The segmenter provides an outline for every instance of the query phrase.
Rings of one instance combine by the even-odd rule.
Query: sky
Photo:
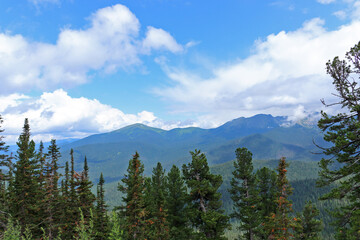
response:
[[[111,131],[135,123],[140,123],[164,129],[194,126],[206,128],[212,128],[239,117],[249,117],[259,113],[277,116],[287,116],[289,120],[296,121],[323,110],[320,100],[334,101],[332,79],[326,74],[325,63],[336,56],[343,58],[346,52],[360,40],[360,0],[354,0],[158,0],[86,0],[17,0],[19,1],[0,1],[0,113],[4,120],[3,126],[8,144],[14,143],[20,134],[25,117],[29,119],[34,141],[53,139],[80,138],[93,134]]]

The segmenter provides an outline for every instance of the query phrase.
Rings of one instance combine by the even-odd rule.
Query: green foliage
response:
[[[17,143],[18,147],[16,158],[17,160],[15,164],[14,176],[14,180],[10,182],[11,186],[11,193],[9,201],[11,201],[11,214],[19,223],[23,231],[25,230],[25,226],[36,226],[42,221],[37,213],[38,213],[40,200],[39,197],[40,190],[38,182],[39,170],[39,165],[37,160],[35,157],[35,145],[34,141],[30,140],[30,127],[27,118],[25,121],[22,134],[20,135]]]
[[[88,220],[85,219],[81,209],[79,209],[80,211],[80,221],[76,226],[75,230],[76,232],[76,236],[75,234],[74,239],[79,240],[93,240],[94,238],[94,231],[93,214],[91,208],[90,211],[90,216]]]
[[[179,168],[173,165],[167,176],[167,182],[166,180],[167,188],[166,204],[167,214],[168,214],[167,218],[170,228],[170,235],[169,239],[174,240],[187,240],[191,234],[192,230],[189,225],[190,223],[187,215],[187,211],[186,207],[187,203],[187,190]]]
[[[77,192],[79,201],[81,209],[82,209],[84,217],[86,220],[90,218],[90,213],[93,209],[93,205],[95,200],[96,199],[94,195],[91,191],[93,184],[90,180],[89,177],[89,168],[87,163],[87,159],[85,156],[84,163],[84,167],[82,172],[80,176],[79,187],[78,185]]]
[[[112,225],[110,229],[109,235],[108,238],[110,240],[122,240],[124,236],[124,234],[122,228],[120,219],[119,214],[115,213],[117,212],[112,212],[112,213],[111,217],[110,222]]]
[[[234,161],[234,166],[233,177],[230,183],[232,188],[228,190],[234,203],[234,211],[231,215],[232,218],[239,220],[240,224],[238,228],[240,232],[244,232],[245,238],[247,239],[254,240],[255,230],[260,224],[260,215],[258,207],[259,199],[259,194],[258,190],[256,186],[256,178],[253,172],[252,153],[245,148],[236,148],[236,161]]]
[[[187,165],[183,164],[183,173],[185,181],[189,189],[190,198],[189,207],[189,217],[192,224],[197,230],[196,234],[198,239],[223,239],[224,232],[229,226],[229,219],[221,208],[222,202],[220,201],[221,195],[218,190],[222,183],[222,179],[220,175],[211,174],[205,155],[198,150],[193,151],[195,152],[190,152],[192,156],[192,161]]]
[[[305,206],[304,210],[301,214],[297,214],[297,217],[293,219],[298,222],[299,227],[295,229],[296,235],[296,239],[301,240],[321,240],[320,233],[322,230],[322,221],[316,218],[319,216],[319,210],[313,205],[311,201],[308,201]]]
[[[5,232],[4,231],[2,239],[5,240],[17,240],[21,239],[21,226],[17,224],[14,224],[14,221],[11,219],[10,218],[7,224]]]
[[[277,178],[276,172],[267,168],[268,167],[264,167],[256,171],[256,183],[258,191],[259,197],[257,204],[257,208],[259,212],[259,219],[260,223],[256,230],[256,235],[261,239],[266,239],[270,234],[264,227],[264,226],[271,214],[276,212],[276,204],[277,186],[276,182]]]
[[[63,219],[61,219],[62,214],[62,210],[60,206],[61,202],[60,196],[60,192],[58,186],[58,182],[60,177],[58,171],[58,160],[61,156],[58,148],[56,144],[56,140],[51,140],[51,144],[48,149],[46,156],[47,161],[45,162],[44,167],[42,173],[45,180],[44,187],[45,192],[41,191],[43,199],[42,200],[44,203],[44,212],[42,217],[44,221],[50,239],[58,235],[58,230],[61,224]]]
[[[124,185],[119,184],[117,189],[124,194],[123,201],[124,205],[120,206],[122,214],[125,218],[124,228],[126,235],[126,239],[141,239],[144,237],[146,224],[145,220],[146,216],[146,210],[144,206],[144,191],[145,189],[143,171],[144,171],[144,167],[139,158],[139,154],[136,152],[133,157],[129,162],[127,173],[121,181],[122,181]]]
[[[96,202],[97,202],[95,210],[95,215],[94,228],[96,232],[95,240],[103,240],[107,239],[108,234],[109,230],[109,219],[107,215],[107,206],[104,199],[105,190],[104,189],[104,185],[105,181],[103,177],[103,174],[101,173],[99,181],[97,188],[97,195]]]
[[[333,215],[336,219],[335,225],[337,230],[337,239],[359,239],[360,237],[360,169],[360,163],[359,159],[360,155],[360,106],[359,102],[360,98],[360,89],[357,82],[360,72],[360,42],[346,53],[346,60],[341,60],[337,57],[327,63],[327,73],[332,77],[335,88],[337,92],[336,95],[339,99],[338,103],[327,105],[323,102],[327,106],[336,105],[340,105],[345,111],[334,116],[330,116],[322,111],[322,118],[318,121],[318,126],[325,134],[323,139],[333,145],[328,148],[322,148],[324,153],[329,157],[321,159],[319,165],[321,169],[318,183],[321,187],[330,185],[336,183],[337,185],[329,193],[324,195],[321,199],[345,199],[349,203],[333,212]]]
[[[277,183],[278,190],[276,200],[276,212],[271,214],[269,218],[268,222],[265,223],[266,228],[270,233],[269,239],[282,239],[286,240],[290,239],[294,239],[293,230],[296,226],[296,221],[295,223],[290,214],[293,210],[291,201],[288,200],[288,196],[292,194],[292,189],[288,181],[286,176],[287,172],[288,162],[287,164],[284,157],[280,159],[278,168]]]
[[[147,190],[145,195],[147,204],[146,209],[148,213],[147,225],[148,225],[147,237],[150,239],[155,239],[162,240],[169,239],[169,228],[167,218],[167,210],[165,209],[166,193],[166,186],[165,171],[159,162],[153,170],[153,174],[151,180],[147,186]]]

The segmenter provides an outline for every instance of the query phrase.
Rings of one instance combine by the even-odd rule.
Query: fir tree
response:
[[[245,239],[253,240],[255,236],[255,230],[260,224],[260,219],[258,205],[259,201],[258,196],[258,191],[256,187],[256,180],[255,175],[253,172],[252,153],[245,148],[237,148],[236,151],[236,161],[234,161],[234,166],[233,177],[231,180],[231,189],[229,189],[230,194],[232,199],[234,203],[234,211],[230,216],[240,221],[240,225],[238,228],[241,232],[245,232]]]
[[[169,239],[169,228],[167,218],[167,212],[165,208],[166,187],[165,176],[165,172],[162,167],[161,163],[158,162],[156,167],[153,170],[151,181],[149,188],[150,188],[149,195],[145,196],[150,200],[150,204],[147,207],[150,216],[149,223],[149,227],[150,231],[149,233],[150,239],[155,239],[162,240]]]
[[[28,119],[25,119],[25,121],[22,134],[20,135],[17,143],[18,147],[14,172],[14,181],[13,181],[11,198],[12,206],[12,214],[19,223],[24,231],[26,226],[30,226],[30,227],[38,225],[40,220],[38,214],[40,208],[38,199],[39,193],[38,177],[39,175],[39,165],[35,156],[35,145],[34,141],[30,140],[30,128]]]
[[[321,220],[317,219],[316,219],[319,215],[319,210],[313,205],[311,201],[310,201],[308,202],[307,202],[302,213],[301,214],[297,214],[297,217],[293,219],[297,222],[299,226],[296,230],[296,239],[299,240],[321,240],[320,233],[322,230],[322,224]]]
[[[325,141],[332,143],[332,146],[328,148],[322,148],[323,152],[329,157],[321,160],[319,164],[321,169],[319,176],[318,184],[320,187],[329,186],[334,186],[333,183],[337,183],[332,191],[322,197],[323,200],[330,199],[346,199],[347,204],[333,213],[336,218],[337,239],[360,239],[360,162],[359,160],[360,154],[360,89],[358,83],[360,72],[360,41],[346,53],[346,60],[341,60],[337,57],[327,63],[327,73],[332,77],[335,88],[337,92],[335,96],[339,98],[338,102],[326,105],[324,100],[321,100],[325,106],[339,105],[345,111],[334,116],[330,116],[322,111],[322,117],[318,123],[318,127],[325,133],[324,138]]]
[[[69,191],[68,202],[67,207],[69,212],[68,213],[66,219],[64,219],[64,223],[66,228],[64,230],[64,235],[65,239],[67,239],[72,238],[75,234],[76,236],[75,227],[75,223],[81,222],[80,221],[80,212],[79,210],[80,206],[79,197],[77,193],[77,189],[79,185],[80,178],[79,174],[75,172],[74,164],[74,152],[72,148],[70,151],[70,168],[69,187]]]
[[[277,192],[277,175],[275,171],[271,170],[266,167],[264,167],[256,171],[256,184],[258,189],[259,199],[258,205],[260,221],[260,224],[256,230],[256,235],[261,239],[267,239],[270,234],[264,227],[264,226],[271,214],[276,212],[276,203],[275,203]]]
[[[188,196],[187,191],[184,180],[182,179],[180,169],[174,165],[173,165],[167,176],[167,186],[166,207],[168,214],[167,218],[169,225],[169,239],[174,240],[187,240],[192,233],[192,231],[189,225],[189,221],[186,210]]]
[[[94,201],[97,199],[91,191],[91,189],[93,185],[91,181],[89,179],[89,170],[87,162],[87,158],[85,157],[84,161],[84,165],[83,172],[82,172],[79,184],[77,191],[79,198],[80,205],[85,221],[88,221],[90,218],[90,211],[92,211],[94,207]]]
[[[95,212],[94,227],[96,234],[95,239],[98,240],[104,240],[108,238],[109,226],[109,219],[107,215],[107,205],[106,205],[104,197],[105,193],[104,185],[105,181],[103,177],[103,174],[101,173],[98,185],[97,186],[97,190],[96,205]]]
[[[286,175],[287,171],[286,167],[290,166],[286,161],[284,157],[282,157],[279,162],[277,180],[277,185],[278,189],[276,201],[276,212],[271,215],[267,224],[267,228],[270,232],[269,239],[283,239],[285,240],[294,239],[293,229],[297,226],[290,214],[293,210],[292,209],[292,204],[288,198],[292,193],[292,189],[287,179]]]
[[[52,139],[46,155],[47,161],[44,166],[45,188],[45,194],[44,198],[45,202],[45,208],[46,226],[49,239],[54,239],[57,235],[58,229],[61,223],[61,217],[62,213],[60,207],[61,200],[60,199],[60,192],[58,187],[59,175],[58,171],[59,167],[57,162],[61,156],[58,146],[57,148],[56,140]]]
[[[190,152],[192,156],[192,162],[187,165],[183,164],[183,175],[190,192],[189,215],[192,224],[196,229],[198,231],[197,236],[198,239],[225,239],[223,236],[225,231],[229,226],[229,219],[221,208],[222,202],[220,201],[221,195],[218,190],[222,183],[222,177],[219,175],[214,175],[210,173],[209,167],[205,155],[198,150],[193,151],[195,152]]]
[[[122,214],[125,218],[124,228],[125,234],[125,239],[144,239],[145,230],[146,222],[145,224],[146,215],[146,211],[144,201],[144,191],[145,189],[143,171],[144,173],[144,166],[141,162],[139,158],[139,154],[136,152],[133,157],[129,162],[127,173],[122,180],[123,184],[122,186],[119,182],[118,188],[125,196],[122,198],[124,205],[120,207]]]

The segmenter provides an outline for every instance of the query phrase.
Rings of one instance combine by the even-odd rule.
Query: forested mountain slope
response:
[[[68,161],[70,148],[74,149],[74,154],[78,169],[81,169],[83,160],[86,155],[89,164],[91,179],[97,179],[102,171],[108,183],[119,179],[123,174],[132,155],[137,150],[146,167],[145,172],[149,173],[158,161],[168,170],[173,164],[180,166],[189,160],[189,150],[200,149],[206,153],[210,165],[224,163],[234,159],[234,152],[237,147],[246,147],[254,153],[254,159],[264,160],[275,159],[285,155],[288,160],[314,161],[319,160],[321,156],[310,153],[318,151],[313,143],[313,139],[320,144],[324,144],[318,129],[314,126],[298,125],[289,125],[285,118],[262,114],[247,118],[239,118],[226,123],[218,128],[210,129],[192,128],[174,129],[168,131],[150,127],[140,124],[131,125],[108,133],[93,135],[65,145],[61,149],[63,162]]]

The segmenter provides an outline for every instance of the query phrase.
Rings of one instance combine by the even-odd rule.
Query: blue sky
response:
[[[321,110],[320,98],[333,100],[330,94],[333,90],[330,79],[325,72],[325,62],[337,55],[343,57],[346,51],[360,40],[360,0],[281,0],[277,1],[243,0],[136,0],[115,1],[109,0],[84,1],[72,0],[20,0],[0,2],[0,92],[0,113],[3,117],[8,141],[14,142],[21,130],[24,118],[28,116],[35,140],[57,138],[82,137],[96,133],[110,131],[137,122],[166,129],[177,127],[197,126],[206,128],[215,127],[234,118],[262,113],[286,116],[295,121]]]

